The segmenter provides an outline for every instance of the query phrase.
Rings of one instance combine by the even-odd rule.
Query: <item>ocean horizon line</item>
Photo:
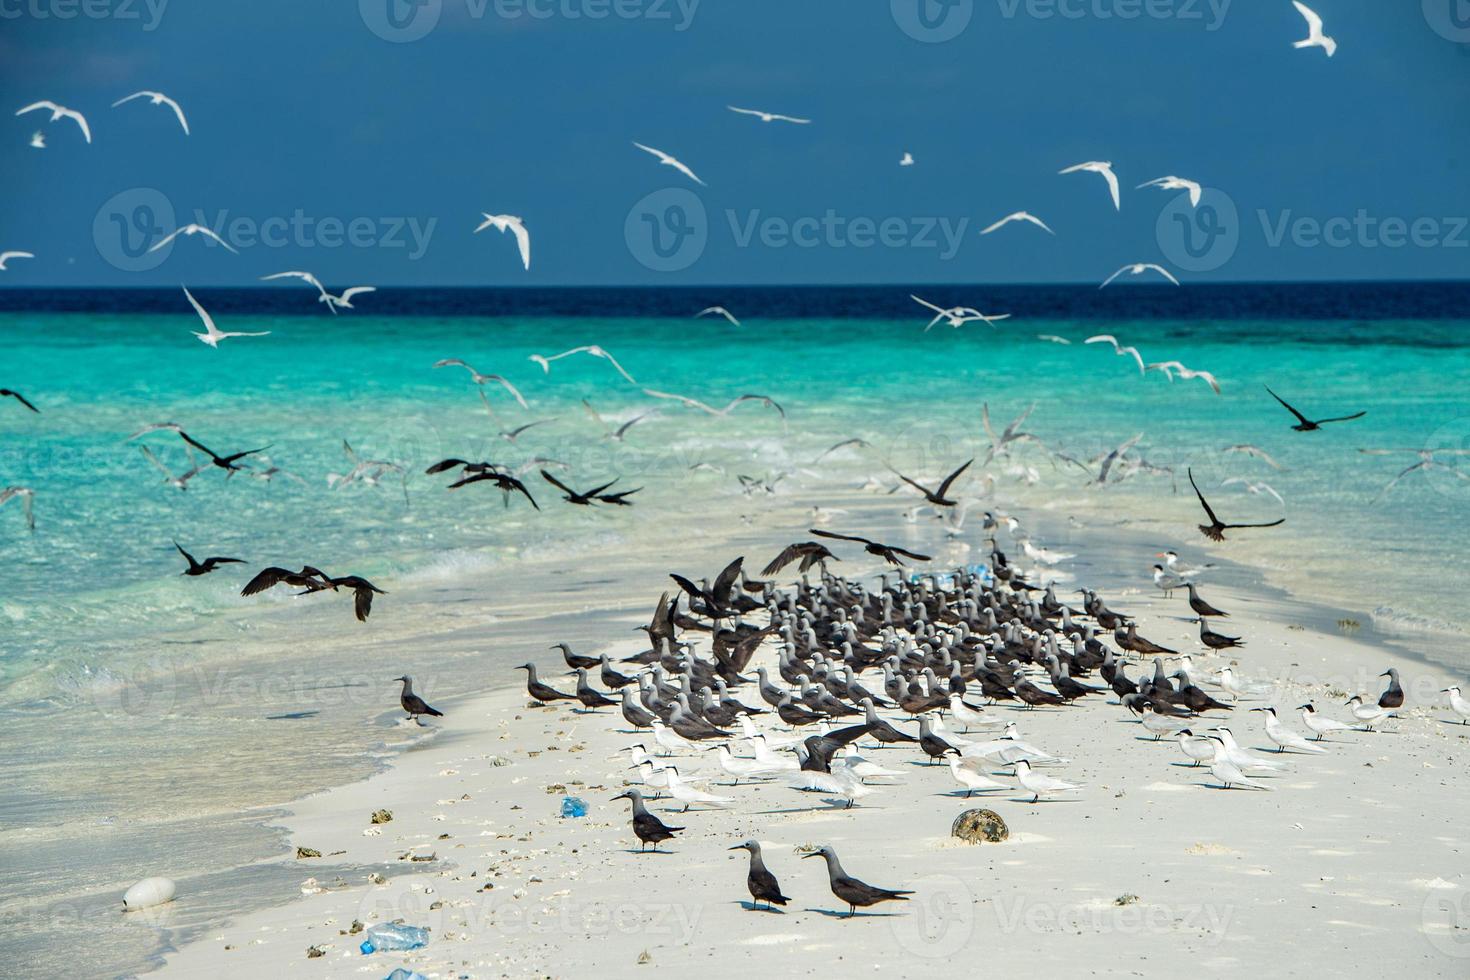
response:
[[[715,303],[728,307],[735,316],[774,319],[898,319],[925,315],[909,296],[926,290],[935,303],[975,301],[952,292],[985,290],[989,314],[1009,313],[1030,319],[1205,319],[1378,320],[1391,319],[1458,320],[1470,309],[1470,280],[1319,280],[1170,284],[1121,284],[1102,289],[1092,283],[963,283],[811,284],[552,286],[517,285],[383,286],[358,300],[358,316],[569,316],[689,318]],[[0,313],[57,312],[186,313],[178,286],[126,286],[0,286]],[[279,315],[315,313],[305,286],[245,285],[190,285],[190,290],[210,294],[212,311]]]

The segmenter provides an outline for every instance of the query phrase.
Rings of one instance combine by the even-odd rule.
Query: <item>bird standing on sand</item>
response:
[[[1311,744],[1300,734],[1289,729],[1279,721],[1274,707],[1267,706],[1250,709],[1254,712],[1262,712],[1265,716],[1265,728],[1268,738],[1277,745],[1278,754],[1289,748],[1299,752],[1326,753],[1326,749]]]
[[[1217,633],[1210,629],[1207,621],[1203,616],[1198,619],[1200,626],[1200,640],[1206,646],[1215,650],[1243,647],[1245,643],[1238,637],[1232,637]]]
[[[408,714],[409,718],[420,724],[419,716],[426,715],[437,717],[442,717],[442,713],[431,707],[420,697],[413,692],[411,678],[406,675],[393,679],[402,683],[403,687],[400,696],[400,703],[402,707]]]
[[[765,901],[769,910],[774,905],[786,905],[789,899],[781,894],[779,883],[775,877],[764,865],[760,843],[752,839],[728,848],[730,850],[747,850],[750,855],[750,864],[747,879],[747,886],[753,900],[752,909],[758,911],[760,902]]]
[[[1397,668],[1390,668],[1379,676],[1390,678],[1387,688],[1378,700],[1379,707],[1390,710],[1402,707],[1405,702],[1405,696],[1399,680]]]
[[[1015,776],[1022,787],[1033,795],[1032,803],[1038,803],[1041,796],[1071,791],[1080,790],[1080,786],[1034,771],[1027,759],[1020,759],[1014,763]]]
[[[1441,691],[1449,696],[1448,701],[1450,709],[1461,717],[1461,725],[1470,725],[1470,701],[1466,701],[1461,695],[1461,689],[1457,686],[1451,686]]]
[[[673,838],[676,833],[683,831],[685,827],[669,827],[646,809],[641,792],[634,787],[612,799],[629,799],[631,803],[634,833],[640,841],[640,853],[644,851],[648,844],[654,844],[653,851],[657,853],[659,843]]]
[[[583,706],[585,711],[594,711],[601,707],[613,707],[620,704],[592,688],[589,684],[587,670],[583,668],[577,668],[577,679],[576,698]]]
[[[1334,719],[1329,718],[1317,712],[1313,703],[1309,702],[1300,706],[1303,722],[1315,735],[1314,741],[1323,741],[1327,735],[1341,731],[1351,731],[1353,727]]]
[[[578,700],[576,695],[558,691],[539,681],[535,665],[529,662],[516,668],[527,671],[527,690],[530,697],[544,705],[558,700]]]
[[[1188,602],[1192,610],[1200,617],[1228,617],[1229,614],[1214,607],[1198,596],[1197,588],[1193,583],[1186,580],[1184,582],[1189,594]]]
[[[187,561],[189,567],[181,574],[187,576],[202,576],[215,570],[218,565],[232,563],[243,563],[243,560],[225,557],[208,557],[202,562],[198,562],[190,553],[186,551],[175,541],[174,546]]]
[[[828,844],[804,855],[803,859],[821,856],[825,859],[829,878],[829,885],[834,895],[849,906],[848,918],[854,917],[857,907],[869,907],[885,901],[898,900],[906,901],[913,892],[905,890],[892,890],[875,887],[851,877],[844,870],[834,849]]]

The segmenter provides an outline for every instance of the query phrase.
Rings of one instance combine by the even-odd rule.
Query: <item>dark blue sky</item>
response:
[[[1185,280],[1464,278],[1470,268],[1470,56],[1440,0],[1316,0],[1339,54],[1292,50],[1306,25],[1286,0],[959,0],[947,22],[930,0],[417,0],[248,0],[0,0],[0,86],[6,94],[0,168],[7,178],[0,247],[37,252],[0,275],[1,285],[245,284],[284,268],[312,269],[333,285],[1100,281],[1126,262],[1163,262]],[[197,216],[237,244],[239,257],[191,239],[160,256],[137,256],[149,237]],[[509,236],[471,233],[482,210],[523,215],[533,235],[533,267],[524,273]],[[73,124],[9,113],[45,97],[86,112],[95,135],[88,147]],[[1195,213],[1173,193],[1132,186],[1171,173],[1220,189]],[[1057,176],[1064,165],[1111,159],[1124,183],[1123,213],[1115,214],[1099,176]],[[166,108],[110,102],[140,88],[160,89],[182,102],[194,131],[186,138]],[[677,155],[709,184],[701,188],[632,147],[635,139]],[[768,124],[727,112],[727,102],[813,118],[812,126]],[[1018,224],[984,238],[978,230],[1020,208],[1046,219],[1058,236]],[[947,42],[916,40],[920,2]],[[651,250],[651,227],[660,226],[665,255]],[[44,151],[26,145],[37,128],[48,137]],[[394,43],[395,23],[422,38]]]

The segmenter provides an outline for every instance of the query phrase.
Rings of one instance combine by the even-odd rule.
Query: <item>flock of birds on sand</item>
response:
[[[625,792],[640,853],[678,839],[683,830],[649,808],[661,799],[683,809],[735,806],[737,798],[714,791],[713,781],[821,795],[849,809],[905,775],[896,759],[948,767],[959,795],[1019,792],[1022,802],[1074,796],[1086,788],[1064,777],[1067,761],[1025,740],[1015,720],[998,713],[1000,705],[1027,711],[1072,711],[1106,703],[1135,718],[1149,740],[1174,743],[1192,767],[1206,767],[1220,789],[1269,790],[1269,779],[1357,730],[1372,730],[1404,706],[1406,695],[1393,668],[1379,697],[1355,696],[1345,704],[1351,720],[1332,719],[1310,701],[1297,707],[1305,735],[1285,723],[1272,705],[1258,705],[1271,755],[1240,744],[1226,719],[1239,703],[1267,693],[1226,666],[1205,679],[1186,655],[1140,636],[1136,621],[1085,587],[1075,608],[1010,563],[995,537],[1006,529],[1038,565],[1060,561],[1019,533],[1017,522],[987,514],[989,565],[943,573],[883,574],[875,587],[831,573],[839,551],[851,546],[895,569],[933,561],[928,555],[859,535],[812,528],[812,538],[785,546],[753,580],[737,558],[710,581],[671,575],[679,591],[661,596],[646,631],[650,648],[617,664],[557,645],[577,684],[568,692],[542,680],[534,663],[525,664],[527,694],[541,706],[565,701],[586,714],[615,709],[628,729],[646,738],[628,748],[636,781]],[[628,507],[641,488],[616,489],[617,480],[578,481],[552,473],[557,461],[537,457],[523,467],[451,457],[428,466],[427,475],[451,474],[450,490],[486,483],[541,510],[523,476],[533,470],[570,505]],[[360,575],[335,576],[304,564],[301,569],[264,566],[240,590],[246,597],[284,586],[301,596],[350,592],[356,619],[365,622],[382,590]],[[270,446],[218,453],[174,423],[156,423],[128,438],[170,431],[184,443],[192,468],[176,476],[145,444],[141,452],[180,490],[208,469],[268,479],[285,471],[254,464]],[[1200,596],[1198,580],[1209,568],[1189,568],[1170,551],[1154,567],[1154,580],[1166,597],[1183,588],[1207,651],[1234,650],[1245,643],[1210,626],[1229,615]],[[914,893],[871,885],[849,875],[831,845],[803,854],[824,859],[829,888],[849,914]],[[956,488],[974,462],[972,458],[935,484],[894,472],[898,485],[944,516],[964,511]],[[754,839],[730,846],[748,852],[751,908],[785,906],[789,900]],[[1150,371],[1222,388],[1213,375],[1173,360],[1152,363],[1110,334],[1087,338]],[[753,402],[786,417],[784,408],[767,395],[744,394],[723,405],[644,387],[645,397],[720,417]],[[358,285],[333,294],[312,272],[288,269],[262,278],[302,281],[333,316],[375,289]],[[460,358],[445,358],[432,368],[462,368],[493,417],[487,385],[528,408],[524,395],[501,374],[483,374]],[[933,316],[927,327],[1001,323],[1011,317],[912,297]],[[486,212],[474,233],[495,230],[512,235],[524,268],[531,267],[531,238],[521,217]],[[1223,542],[1227,531],[1276,527],[1285,521],[1230,523],[1219,517],[1189,472],[1189,480],[1207,520],[1198,527],[1207,539]],[[394,461],[362,459],[344,443],[353,466],[334,486],[407,474]],[[532,358],[548,375],[555,361],[579,355],[601,359],[629,385],[639,384],[608,350],[592,345]],[[266,336],[265,332],[225,332],[186,287],[184,295],[205,328],[194,336],[213,348],[228,339]],[[982,467],[1020,441],[1041,442],[1023,429],[1025,413],[999,433],[983,418],[992,446]],[[1109,162],[1087,161],[1059,172],[1101,176],[1116,209],[1122,210],[1120,180]],[[81,112],[40,100],[17,112],[50,111],[50,122],[70,121],[90,144],[92,131]],[[138,91],[113,103],[116,108],[142,99],[172,111],[186,136],[190,126],[180,103],[157,91]],[[1313,420],[1268,389],[1304,433],[1361,418],[1364,412]],[[1319,16],[1297,1],[1310,34],[1295,46],[1337,51]],[[440,716],[403,675],[399,704],[412,720]],[[1056,458],[1099,473],[1103,484],[1138,438],[1095,460]],[[199,560],[176,541],[190,578],[245,561],[218,555]],[[1138,186],[1186,193],[1198,207],[1204,190],[1198,181],[1168,175]],[[1130,262],[1104,281],[1154,275],[1178,286],[1178,279],[1160,264]],[[1023,209],[988,225],[985,236],[1017,224],[1056,234],[1044,220]],[[586,401],[583,408],[618,442],[660,406],[610,427]],[[1412,450],[1421,457],[1384,490],[1416,470],[1443,469],[1470,480],[1429,450]],[[808,125],[812,120],[731,105],[729,111],[768,123]],[[633,145],[699,185],[705,183],[688,165],[658,148]],[[201,235],[235,251],[211,229],[190,224],[175,230],[152,247]],[[31,489],[0,489],[0,505],[18,498],[34,531]],[[1450,709],[1470,725],[1470,705],[1455,686],[1446,690]],[[715,750],[719,774],[702,774],[686,760]],[[0,396],[35,414],[42,411],[22,393],[0,387]],[[544,418],[500,433],[511,444]],[[740,321],[722,305],[696,314]],[[774,578],[793,566],[801,579],[783,587]],[[0,252],[0,270],[32,253]],[[773,663],[754,664],[767,643],[776,649]],[[1256,446],[1229,449],[1277,463]],[[742,478],[748,492],[774,483]],[[759,705],[739,700],[743,689],[755,692]],[[1127,676],[1133,663],[1148,664],[1144,674]],[[44,134],[37,131],[30,145],[45,148]],[[884,763],[862,755],[884,749]]]
[[[1256,704],[1267,752],[1238,742],[1228,716],[1244,702],[1265,700],[1272,692],[1225,665],[1207,679],[1189,656],[1140,636],[1136,621],[1084,587],[1075,607],[1057,597],[1054,585],[1030,581],[991,537],[989,564],[948,572],[912,571],[906,563],[929,563],[931,557],[858,535],[812,529],[813,540],[792,542],[752,578],[738,557],[710,580],[670,573],[678,591],[661,595],[646,626],[649,648],[614,663],[608,654],[585,656],[563,642],[554,645],[576,686],[567,691],[545,681],[535,662],[524,663],[526,693],[538,707],[564,702],[581,715],[615,712],[630,736],[627,789],[612,799],[628,801],[639,854],[677,841],[698,809],[739,807],[733,788],[818,794],[830,805],[850,809],[924,765],[947,765],[959,796],[1018,793],[1015,803],[1077,797],[1086,787],[1065,777],[1068,761],[1024,739],[1016,719],[1031,711],[1073,711],[1107,705],[1138,721],[1143,741],[1175,744],[1188,768],[1205,767],[1220,790],[1269,791],[1272,777],[1394,717],[1407,701],[1396,669],[1389,668],[1381,695],[1351,697],[1342,721],[1306,702],[1297,707],[1305,734],[1285,722],[1270,704]],[[1182,586],[1208,652],[1240,649],[1245,641],[1210,629],[1209,620],[1229,617],[1200,595],[1197,580],[1214,566],[1189,567],[1170,551],[1156,567],[1166,597]],[[846,916],[914,892],[869,884],[847,873],[834,848],[824,844],[801,855],[824,858],[830,890]],[[773,911],[790,901],[755,839],[728,848],[749,851],[749,909]],[[833,546],[856,545],[891,569],[873,587],[832,573]],[[401,706],[411,720],[437,714],[402,676]],[[936,490],[913,484],[935,507],[955,506],[945,495],[968,463]],[[1455,686],[1446,690],[1450,710],[1470,725],[1470,705]],[[793,585],[776,581],[789,568],[801,576]],[[708,751],[716,753],[711,772],[698,770]],[[772,646],[775,662],[756,662]],[[1147,665],[1136,677],[1127,672],[1134,663]],[[1017,541],[1030,541],[1010,522]]]

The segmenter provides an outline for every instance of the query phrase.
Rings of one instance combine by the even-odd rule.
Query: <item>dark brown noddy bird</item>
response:
[[[419,716],[426,715],[437,717],[442,717],[442,713],[428,705],[423,699],[413,692],[411,678],[405,675],[394,679],[404,684],[400,695],[400,703],[403,709],[408,713],[409,717],[419,723]]]
[[[1308,420],[1305,416],[1266,386],[1268,393],[1293,415],[1297,418],[1299,424],[1292,426],[1293,430],[1300,432],[1317,431],[1325,424],[1353,420],[1366,416],[1366,411],[1361,411],[1351,415],[1317,420]]]
[[[190,553],[186,551],[175,541],[174,546],[188,563],[188,568],[180,574],[187,576],[201,576],[213,572],[220,564],[243,563],[243,560],[225,557],[208,557],[202,562],[198,562]]]
[[[531,663],[527,663],[514,669],[527,670],[527,691],[531,698],[543,704],[549,703],[559,700],[578,700],[577,696],[559,691],[539,681],[535,665]]]
[[[930,556],[919,554],[899,547],[886,545],[858,536],[841,534],[814,529],[809,529],[809,533],[829,539],[848,541],[863,544],[867,553],[882,558],[890,565],[900,566],[904,564],[900,556],[905,557],[917,562],[927,562],[932,560]]]
[[[842,867],[835,851],[827,844],[817,850],[803,855],[803,859],[821,856],[826,861],[829,878],[829,886],[836,897],[849,906],[848,918],[854,916],[856,907],[866,908],[885,901],[905,899],[914,892],[905,890],[890,890],[872,886],[849,876]]]
[[[613,799],[629,799],[631,803],[634,833],[640,841],[640,852],[645,851],[647,844],[654,844],[653,851],[657,853],[659,843],[673,838],[676,833],[683,831],[685,827],[671,827],[664,824],[660,819],[649,812],[644,805],[642,794],[637,788],[631,788]]]
[[[1221,522],[1200,491],[1192,475],[1192,471],[1189,471],[1189,479],[1200,503],[1211,521],[1209,525],[1198,525],[1199,529],[1204,536],[1213,541],[1221,542],[1225,541],[1224,531],[1236,529],[1265,528],[1278,526],[1286,522],[1284,517],[1273,522],[1248,524],[1228,524]]]
[[[746,849],[750,855],[750,864],[747,879],[747,886],[753,900],[752,908],[758,910],[760,902],[765,901],[769,910],[775,905],[786,905],[789,899],[781,893],[779,884],[775,876],[764,866],[760,844],[754,840],[749,840],[729,848],[729,850]]]

